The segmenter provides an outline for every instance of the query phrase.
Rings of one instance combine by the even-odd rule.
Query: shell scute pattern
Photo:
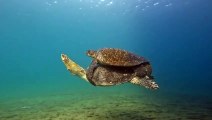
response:
[[[106,49],[102,49],[98,51],[98,53],[97,60],[102,64],[118,66],[134,66],[146,61],[145,59],[138,56],[132,53],[128,52],[124,50],[118,49],[108,48],[104,48]]]

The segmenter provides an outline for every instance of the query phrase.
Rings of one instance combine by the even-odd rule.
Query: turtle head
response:
[[[96,57],[96,51],[92,50],[88,50],[86,54],[91,57],[94,58]]]

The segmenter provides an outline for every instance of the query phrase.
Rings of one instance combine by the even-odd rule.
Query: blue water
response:
[[[89,48],[95,50],[108,47],[125,49],[145,57],[150,61],[153,67],[153,73],[160,88],[156,93],[167,94],[183,94],[212,97],[212,62],[212,33],[211,35],[212,27],[212,4],[211,0],[33,0],[9,0],[0,0],[0,99],[9,99],[14,97],[21,98],[32,96],[39,96],[44,94],[61,93],[72,91],[78,92],[78,90],[85,91],[89,89],[93,90],[98,89],[76,77],[70,74],[65,68],[60,58],[61,52],[69,55],[72,59],[85,68],[90,64],[91,58],[87,57],[85,53]],[[133,91],[137,92],[141,90],[145,92],[150,92],[144,88],[123,85],[123,88],[128,87]]]

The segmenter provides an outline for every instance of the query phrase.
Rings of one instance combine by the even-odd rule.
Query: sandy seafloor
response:
[[[155,91],[153,91],[142,93],[133,92],[125,90],[118,89],[114,90],[105,90],[94,89],[92,90],[85,90],[74,92],[66,92],[58,94],[52,94],[34,97],[16,98],[1,99],[0,104],[0,120],[212,120],[212,99],[205,96],[197,96],[166,94],[166,96],[159,94],[155,95],[151,93]]]

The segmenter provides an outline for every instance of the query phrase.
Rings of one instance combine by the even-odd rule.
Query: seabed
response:
[[[131,94],[133,93],[127,94],[123,91],[122,92],[106,91],[101,91],[97,92],[91,91],[84,92],[59,94],[45,96],[20,99],[0,100],[0,120],[212,120],[212,99],[195,97],[187,96],[171,96],[163,97],[159,95],[155,96],[147,95],[150,93],[142,94]]]

